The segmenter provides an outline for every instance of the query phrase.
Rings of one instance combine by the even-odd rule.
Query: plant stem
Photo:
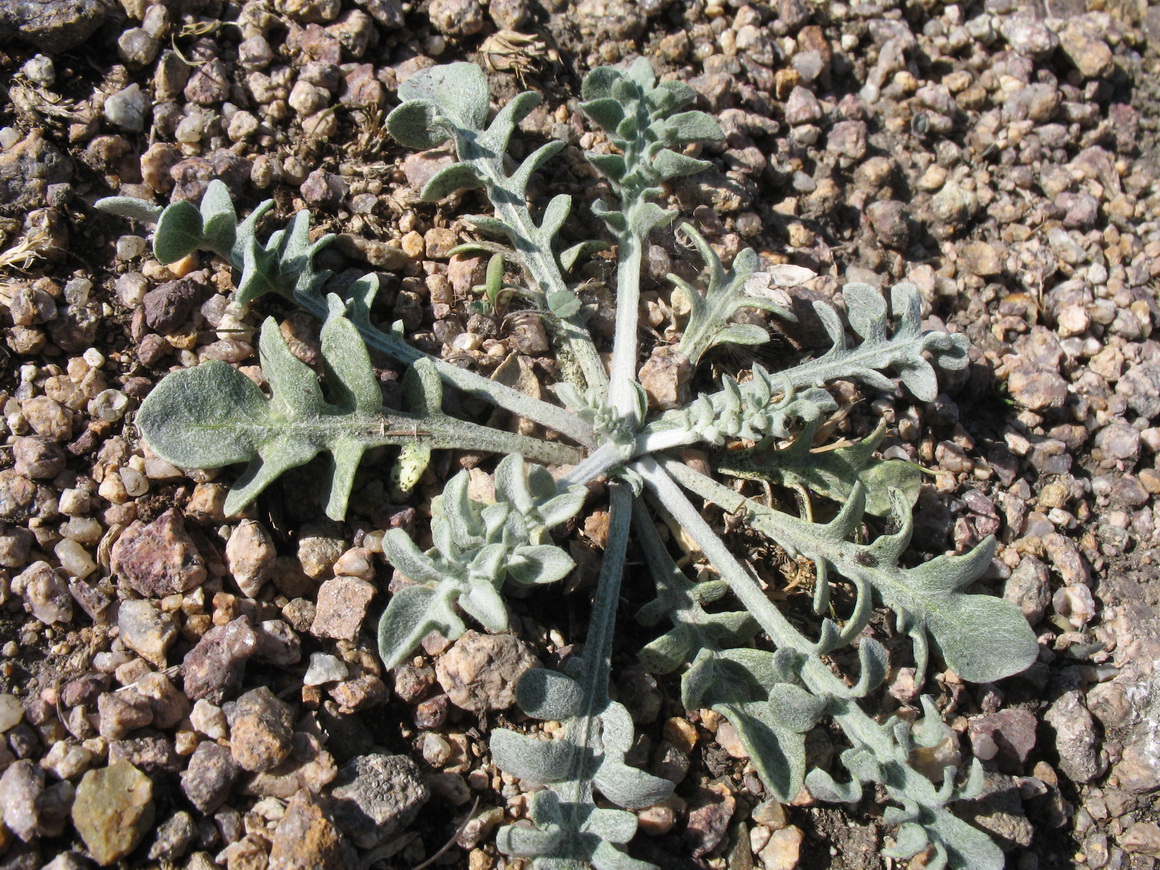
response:
[[[636,378],[637,350],[637,333],[639,310],[639,285],[644,241],[630,230],[620,234],[618,255],[617,304],[608,404],[634,429],[639,425],[633,385]]]
[[[367,345],[405,364],[411,364],[423,357],[431,359],[442,379],[454,387],[539,423],[588,447],[595,446],[595,436],[588,424],[566,409],[555,406],[472,372],[423,353],[400,339],[364,324],[355,322]],[[325,320],[328,314],[327,301],[319,294],[292,294],[295,302],[321,320]]]

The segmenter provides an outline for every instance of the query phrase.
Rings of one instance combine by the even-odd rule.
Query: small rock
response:
[[[117,622],[121,638],[125,645],[159,668],[167,666],[167,652],[179,633],[179,626],[175,614],[163,611],[151,600],[127,600],[120,603]]]
[[[368,606],[375,593],[374,585],[357,577],[339,576],[323,583],[318,592],[317,608],[311,631],[316,636],[351,641],[356,640],[366,616]]]
[[[1085,21],[1072,21],[1059,34],[1060,48],[1068,56],[1084,78],[1099,78],[1109,74],[1113,66],[1113,55],[1107,43],[1095,33],[1093,28]]]
[[[1036,411],[1062,407],[1067,397],[1067,383],[1058,373],[1024,366],[1012,371],[1007,382],[1008,390],[1012,398],[1025,408]]]
[[[1008,709],[972,718],[969,723],[969,732],[974,756],[983,761],[995,761],[1002,772],[1013,774],[1020,774],[1036,741],[1037,717],[1028,711],[1020,709]]]
[[[1085,585],[1089,583],[1091,578],[1088,566],[1075,543],[1070,539],[1058,533],[1052,533],[1042,537],[1044,548],[1050,560],[1062,579],[1065,585]]]
[[[243,520],[231,533],[225,549],[226,562],[241,592],[249,598],[256,597],[265,581],[272,576],[277,553],[270,535],[261,523],[251,520]]]
[[[1019,607],[1031,626],[1039,625],[1051,600],[1050,581],[1050,574],[1045,564],[1033,555],[1024,555],[1007,580],[1003,598]]]
[[[18,436],[12,445],[15,462],[14,467],[16,472],[31,479],[49,479],[54,477],[65,468],[66,455],[63,448],[54,442],[40,436]]]
[[[301,661],[301,641],[291,626],[281,619],[263,621],[253,628],[257,639],[257,657],[278,667],[286,667]]]
[[[6,0],[0,7],[0,44],[18,39],[47,54],[55,54],[67,52],[85,42],[99,29],[111,12],[109,5],[97,0]]]
[[[759,857],[765,870],[795,870],[799,865],[801,846],[805,834],[795,826],[791,825],[780,829],[773,831],[766,845],[760,850]]]
[[[92,857],[102,866],[109,865],[130,853],[141,841],[152,825],[154,817],[151,779],[128,762],[118,761],[103,769],[88,771],[81,780],[72,809],[73,823]]]
[[[184,689],[187,696],[194,700],[205,698],[218,703],[241,682],[245,662],[256,653],[258,645],[257,636],[244,617],[239,617],[225,625],[212,627],[186,655],[183,664]]]
[[[181,329],[196,307],[201,296],[200,284],[191,279],[180,279],[167,282],[145,294],[142,301],[145,323],[153,330],[162,334],[176,333]]]
[[[978,276],[987,277],[996,275],[1002,272],[1003,264],[998,251],[995,246],[985,242],[971,242],[964,246],[960,259],[963,266],[971,273]]]
[[[0,470],[0,520],[11,522],[22,522],[27,520],[36,498],[36,486],[27,478],[10,468]]]
[[[1089,588],[1081,584],[1062,586],[1054,593],[1052,601],[1054,610],[1058,615],[1066,618],[1075,630],[1081,629],[1094,618],[1096,610],[1095,602]]]
[[[1160,860],[1160,825],[1154,822],[1142,821],[1134,824],[1120,837],[1120,845],[1128,853],[1143,855]]]
[[[158,827],[155,839],[149,850],[148,856],[150,860],[162,860],[173,863],[180,861],[186,854],[197,837],[198,830],[191,814],[185,811],[178,811]]]
[[[104,104],[103,111],[110,123],[130,132],[140,132],[145,129],[146,117],[150,107],[148,97],[135,82],[107,98]]]
[[[353,852],[325,808],[315,795],[304,789],[297,792],[290,800],[274,832],[269,855],[268,870],[345,870],[357,863]]]
[[[39,561],[34,563],[12,580],[12,590],[23,594],[26,610],[36,618],[47,625],[66,624],[71,621],[73,614],[73,601],[67,584],[47,562]]]
[[[145,675],[134,684],[135,691],[147,701],[153,714],[153,723],[157,728],[166,729],[174,727],[190,714],[191,708],[189,701],[173,684],[164,673],[154,672]]]
[[[1116,393],[1124,398],[1132,410],[1142,417],[1152,421],[1160,416],[1160,363],[1152,362],[1142,362],[1134,365],[1121,377],[1116,387]]]
[[[831,153],[839,157],[857,161],[865,157],[867,149],[867,125],[864,121],[849,120],[839,122],[832,128],[827,138],[826,149]]]
[[[413,822],[430,797],[427,785],[416,763],[406,756],[398,755],[371,754],[356,757],[341,767],[333,785],[330,807],[337,823],[361,849],[371,849],[395,836]]]
[[[303,679],[304,686],[317,686],[345,680],[349,674],[346,664],[340,659],[332,655],[316,652],[311,654],[309,666]]]
[[[197,747],[190,759],[187,768],[181,775],[181,788],[188,800],[202,813],[207,815],[213,812],[225,802],[241,770],[228,748],[212,741],[203,741]]]
[[[877,238],[885,246],[901,250],[906,248],[909,243],[909,228],[907,223],[905,203],[895,200],[873,202],[866,208],[866,215]]]
[[[433,0],[428,11],[431,23],[439,32],[447,36],[458,37],[472,36],[482,30],[484,23],[484,13],[479,0]]]
[[[153,721],[153,713],[147,699],[143,698],[133,689],[125,691],[105,693],[99,697],[97,705],[100,719],[99,734],[107,740],[120,740],[131,732],[149,726]]]
[[[714,783],[705,788],[698,789],[690,804],[685,839],[691,849],[694,858],[699,858],[714,852],[723,842],[728,831],[728,826],[736,807],[736,801],[727,786]]]
[[[470,629],[452,645],[436,662],[437,679],[452,703],[463,709],[479,713],[506,709],[515,703],[515,685],[526,670],[539,664],[525,643],[512,635],[484,635]]]
[[[1055,730],[1055,746],[1060,759],[1060,767],[1064,774],[1076,783],[1089,783],[1104,772],[1105,765],[1099,754],[1099,739],[1096,732],[1094,720],[1082,702],[1082,695],[1077,689],[1063,694],[1048,710],[1043,719]]]
[[[16,696],[9,693],[0,694],[0,734],[4,734],[20,723],[24,716],[24,707]]]
[[[133,590],[144,597],[163,597],[170,594],[188,592],[200,585],[207,577],[205,562],[185,530],[182,515],[175,509],[170,509],[148,525],[136,520],[121,534],[111,551],[111,565],[113,572],[123,577]]]
[[[292,750],[293,722],[291,708],[277,697],[265,686],[249,691],[233,702],[224,705],[223,709],[230,726],[230,740],[232,756],[243,769],[252,772],[267,771],[281,763]]]
[[[30,842],[40,834],[40,815],[39,806],[44,790],[44,773],[40,766],[27,758],[10,765],[0,778],[0,817],[7,828],[24,842]]]
[[[823,111],[820,103],[812,92],[806,88],[799,85],[793,88],[785,104],[784,110],[786,123],[792,126],[817,123],[823,119]]]
[[[136,27],[125,30],[118,38],[117,43],[119,57],[126,63],[133,67],[142,67],[152,63],[157,56],[161,43],[157,37],[143,28]],[[108,108],[106,103],[106,113],[108,113]]]
[[[667,410],[683,406],[689,402],[691,397],[689,385],[692,375],[692,366],[688,357],[684,354],[667,345],[661,345],[655,349],[639,370],[639,380],[648,397],[650,409]]]

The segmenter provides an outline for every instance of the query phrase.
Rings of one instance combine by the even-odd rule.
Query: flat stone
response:
[[[268,870],[342,870],[358,864],[350,846],[326,809],[316,796],[304,789],[296,793],[287,804],[286,811],[275,830],[270,849]]]
[[[370,849],[390,839],[412,823],[431,795],[419,767],[409,757],[400,755],[369,754],[356,757],[341,767],[333,785],[330,807],[338,824],[360,848]]]
[[[470,629],[454,643],[436,662],[437,679],[452,703],[463,709],[478,713],[506,709],[515,703],[515,685],[526,670],[539,664],[525,643],[511,635],[484,635]]]
[[[203,741],[196,748],[185,771],[181,775],[181,788],[187,799],[202,813],[208,815],[220,807],[227,799],[235,781],[241,773],[241,768],[234,759],[229,748],[210,741]]]
[[[118,626],[123,643],[158,668],[164,668],[167,663],[167,652],[179,633],[179,626],[175,614],[163,611],[152,601],[144,599],[122,601],[118,609]]]
[[[1089,783],[1104,772],[1105,764],[1099,754],[1099,742],[1093,718],[1084,705],[1079,691],[1075,690],[1065,693],[1052,705],[1044,716],[1044,721],[1055,730],[1055,747],[1060,759],[1060,770],[1076,783]]]
[[[230,740],[232,756],[242,768],[250,772],[266,771],[278,765],[289,755],[292,747],[293,721],[291,708],[276,697],[266,686],[246,692],[237,701],[225,704],[223,709],[230,726]]]
[[[100,28],[110,13],[110,7],[99,0],[6,0],[0,6],[0,44],[18,39],[49,55],[66,52],[82,44]]]
[[[94,860],[102,866],[108,866],[131,852],[141,841],[152,825],[154,817],[153,788],[150,778],[127,762],[118,761],[105,768],[88,771],[81,780],[72,809],[73,824]]]
[[[241,592],[248,597],[256,597],[264,583],[272,576],[277,553],[270,535],[261,523],[251,520],[243,520],[231,533],[225,549],[226,562]]]
[[[207,574],[205,562],[194,543],[185,530],[182,515],[175,509],[170,509],[148,525],[136,520],[121,534],[111,551],[111,566],[114,573],[124,578],[131,588],[143,597],[158,597],[191,591],[205,581]]]
[[[1013,774],[1022,773],[1023,767],[1036,743],[1037,717],[1028,711],[1019,709],[1008,709],[970,719],[968,732],[971,738],[973,755],[983,761],[995,761],[1002,772]]]
[[[244,617],[239,617],[226,625],[212,627],[186,655],[183,664],[184,689],[187,696],[194,701],[204,698],[219,704],[241,681],[246,661],[256,653],[258,646],[257,636]]]
[[[316,610],[311,631],[315,636],[350,641],[356,640],[366,616],[368,606],[376,591],[373,584],[355,577],[341,576],[325,581],[319,589]]]
[[[23,595],[26,609],[34,617],[47,625],[65,624],[71,621],[73,614],[73,600],[70,594],[68,585],[47,562],[39,560],[12,580],[13,591],[19,589]]]
[[[142,300],[145,322],[153,330],[162,334],[176,333],[185,323],[197,305],[201,294],[199,284],[190,278],[167,282],[146,293]]]
[[[152,724],[154,716],[148,700],[139,695],[134,689],[125,691],[105,693],[98,698],[97,708],[99,715],[99,734],[109,740],[120,740],[131,732]]]
[[[7,828],[24,842],[30,842],[40,834],[39,802],[44,789],[44,773],[40,766],[27,758],[10,765],[0,778],[0,817]]]
[[[699,789],[690,803],[685,838],[686,843],[690,846],[693,857],[698,858],[708,855],[716,850],[725,839],[730,821],[736,808],[736,801],[727,787],[714,783],[707,787]]]

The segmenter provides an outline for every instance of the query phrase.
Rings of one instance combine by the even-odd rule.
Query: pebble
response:
[[[153,787],[150,778],[127,762],[117,761],[104,768],[86,772],[77,789],[72,811],[73,823],[93,859],[103,866],[109,865],[132,852],[152,826],[154,818]]]
[[[1065,693],[1053,703],[1044,716],[1044,721],[1055,730],[1055,748],[1058,753],[1062,772],[1073,781],[1079,783],[1089,783],[1104,772],[1105,764],[1100,755],[1098,738],[1093,718],[1084,705],[1081,694],[1077,689]]]
[[[23,594],[25,609],[37,619],[47,625],[66,624],[72,620],[73,612],[73,600],[70,594],[67,582],[59,576],[49,563],[40,560],[12,579],[11,591]]]
[[[122,601],[119,608],[117,622],[122,642],[130,649],[136,652],[156,667],[163,668],[167,665],[167,652],[179,634],[179,625],[175,614],[162,611],[154,601],[140,599]]]
[[[365,580],[348,576],[339,576],[324,582],[318,590],[317,608],[310,632],[317,637],[351,641],[356,640],[366,615],[369,604],[375,593],[375,586]]]
[[[153,714],[153,723],[157,728],[168,729],[175,727],[191,713],[191,705],[185,695],[177,689],[164,673],[154,672],[145,675],[134,684],[135,691],[147,701]]]
[[[483,8],[479,0],[433,0],[429,9],[430,22],[438,31],[446,36],[459,38],[474,35],[481,31],[485,22]]]
[[[334,781],[329,806],[339,827],[362,849],[371,849],[397,835],[411,825],[430,796],[428,786],[415,762],[403,755],[365,754],[354,758],[341,767]]]
[[[698,789],[690,802],[684,838],[689,847],[694,858],[706,856],[716,850],[725,839],[730,821],[736,808],[736,801],[728,787],[717,783],[712,783],[707,787]]]
[[[188,812],[182,810],[177,812],[158,826],[157,833],[148,853],[148,858],[154,861],[161,859],[174,864],[184,857],[197,838],[198,830],[192,815]]]
[[[147,699],[143,698],[134,689],[126,691],[105,693],[98,698],[99,732],[102,737],[108,740],[120,740],[133,731],[149,726],[153,721],[153,713]]]
[[[241,767],[234,759],[229,748],[210,741],[204,741],[197,746],[181,776],[181,788],[187,799],[202,813],[208,815],[220,807],[227,799],[235,781],[241,773]]]
[[[15,695],[3,692],[0,696],[0,734],[4,734],[21,723],[24,716],[24,708],[20,701]]]
[[[478,713],[506,709],[515,703],[515,685],[524,672],[538,663],[526,643],[511,635],[484,635],[470,629],[452,645],[436,662],[436,677],[451,702],[462,709]]]
[[[1037,717],[1031,712],[1021,709],[1007,709],[973,718],[969,721],[968,731],[974,756],[982,761],[994,761],[1002,772],[1012,774],[1020,774],[1036,742]]]
[[[1106,42],[1099,36],[1095,25],[1081,19],[1068,24],[1058,33],[1061,50],[1069,57],[1084,78],[1100,78],[1109,74],[1113,66],[1113,55]]]
[[[207,699],[218,704],[241,682],[246,661],[256,653],[258,645],[256,634],[244,617],[239,617],[224,625],[211,627],[186,655],[183,662],[184,691],[191,700]]]
[[[103,24],[112,10],[100,0],[6,0],[0,7],[0,43],[20,40],[47,54],[56,54],[70,51],[88,40]]]
[[[233,757],[244,770],[251,772],[267,771],[281,763],[291,753],[293,733],[293,721],[291,708],[280,700],[267,687],[263,686],[245,693],[235,701],[224,705],[223,709],[230,727],[230,744]]]
[[[792,825],[773,831],[767,843],[760,851],[758,856],[765,870],[795,870],[799,865],[801,846],[804,839],[804,832],[795,826]]]
[[[17,473],[33,480],[53,478],[65,468],[66,456],[64,449],[56,443],[39,435],[17,436],[12,444],[12,449],[15,462],[14,467]]]
[[[301,660],[301,641],[291,626],[281,619],[263,621],[253,628],[257,639],[257,657],[277,667],[285,667],[295,664]]]
[[[1047,606],[1051,603],[1050,576],[1047,566],[1034,555],[1025,554],[1012,572],[1005,585],[1004,598],[1020,608],[1030,625],[1035,626],[1043,619]]]
[[[249,598],[256,598],[262,586],[272,575],[277,555],[272,538],[261,523],[251,520],[243,520],[231,533],[225,549],[225,558],[230,571],[241,592]]]
[[[36,763],[27,758],[11,764],[0,777],[0,816],[8,829],[24,842],[30,842],[40,834],[41,821],[39,804],[44,790],[44,772]]]
[[[297,792],[290,800],[274,832],[270,848],[268,870],[343,870],[357,864],[353,851],[334,822],[330,814],[317,796],[304,789]]]
[[[349,676],[349,670],[346,664],[340,659],[332,655],[317,652],[311,653],[310,662],[303,680],[305,686],[317,686],[344,680]]]
[[[148,525],[136,520],[123,532],[111,549],[111,566],[113,571],[124,579],[135,592],[145,597],[163,597],[167,595],[192,591],[206,579],[207,572],[205,563],[196,546],[186,532],[182,515],[173,507]]]
[[[1142,855],[1155,859],[1160,859],[1160,825],[1150,821],[1143,821],[1132,824],[1120,839],[1120,845],[1127,853]]]
[[[134,83],[107,98],[104,104],[103,111],[106,117],[112,124],[130,132],[140,132],[145,129],[146,117],[150,107],[148,96],[143,92],[138,84]]]
[[[1090,590],[1086,585],[1077,584],[1064,586],[1056,590],[1052,599],[1053,610],[1060,616],[1066,618],[1073,628],[1080,630],[1094,618],[1096,611],[1096,606]]]
[[[123,62],[133,67],[143,67],[152,63],[156,58],[161,46],[161,42],[158,37],[143,28],[130,28],[122,32],[117,41],[118,53]]]

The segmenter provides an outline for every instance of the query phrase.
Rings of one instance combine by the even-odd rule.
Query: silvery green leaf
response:
[[[213,179],[208,185],[200,205],[200,212],[202,220],[202,234],[205,240],[213,250],[227,254],[233,247],[238,226],[238,219],[228,187],[220,179]]]
[[[675,114],[667,118],[665,123],[673,132],[676,141],[682,144],[709,141],[717,141],[724,138],[724,134],[718,122],[706,113],[694,110]]]
[[[524,159],[509,180],[509,185],[516,195],[522,197],[526,195],[526,189],[532,175],[565,147],[564,142],[553,140],[539,147]],[[571,200],[570,196],[563,194],[558,194],[553,200],[564,198],[570,205]],[[548,235],[554,235],[556,230],[552,230]],[[547,226],[545,221],[545,232]]]
[[[439,631],[448,639],[460,637],[467,628],[450,605],[448,589],[416,585],[402,589],[392,597],[380,621],[378,636],[379,652],[386,668],[393,668],[400,664],[419,643],[424,636],[432,631]]]
[[[856,346],[849,347],[840,318],[830,305],[815,301],[814,307],[834,346],[820,358],[786,370],[781,374],[795,386],[813,385],[840,379],[859,380],[877,389],[892,390],[894,385],[882,372],[895,369],[914,396],[923,401],[933,401],[937,393],[937,380],[930,365],[922,357],[924,352],[930,353],[939,364],[951,369],[962,368],[966,362],[967,341],[965,336],[940,332],[921,332],[918,311],[920,296],[914,285],[906,283],[895,284],[891,291],[891,307],[894,313],[894,330],[888,335],[885,304],[880,294],[867,284],[849,284],[843,291],[851,325],[864,340]]]
[[[603,129],[608,130],[615,130],[619,124],[623,121],[625,114],[623,105],[619,101],[605,97],[581,103],[579,107],[593,122]]]
[[[729,343],[739,345],[761,345],[769,341],[769,334],[767,330],[756,324],[743,324],[735,323],[724,326],[716,334],[716,343]]]
[[[861,800],[862,794],[862,786],[855,780],[838,784],[827,772],[817,769],[813,769],[805,776],[805,783],[810,792],[816,799],[827,802],[853,804]]]
[[[507,569],[513,581],[520,585],[546,584],[555,582],[567,576],[575,566],[574,560],[561,548],[553,545],[519,546],[512,552]]]
[[[516,688],[517,703],[527,715],[544,720],[559,720],[578,715],[582,710],[585,699],[583,689],[577,681],[559,672],[544,668],[534,668],[524,672]]]
[[[558,257],[561,267],[567,272],[571,272],[578,260],[582,257],[608,248],[608,243],[598,240],[587,240],[572,246],[560,253]]]
[[[546,301],[550,312],[557,317],[563,319],[570,318],[579,312],[582,306],[579,297],[571,290],[559,290],[549,294]]]
[[[708,168],[711,163],[666,149],[662,149],[658,152],[653,161],[652,165],[660,179],[672,179],[696,174]]]
[[[779,683],[772,687],[769,694],[769,705],[777,722],[785,728],[796,733],[804,733],[814,726],[826,710],[826,700],[815,696],[799,686],[788,683]]]
[[[429,102],[440,112],[463,129],[482,129],[487,118],[490,99],[485,76],[482,70],[474,64],[460,62],[427,68],[413,74],[399,86],[398,95],[402,104],[416,100]]]
[[[421,199],[427,202],[436,202],[458,191],[480,187],[481,183],[476,172],[470,165],[462,163],[454,163],[437,172],[425,185],[420,195]]]
[[[406,577],[418,583],[430,584],[438,583],[444,579],[443,573],[425,553],[421,552],[407,533],[401,529],[389,529],[382,537],[383,553],[390,563]]]
[[[858,649],[860,667],[858,683],[851,689],[851,694],[855,697],[862,697],[877,688],[885,679],[889,672],[889,654],[881,643],[871,638],[864,638],[860,641]]]
[[[788,803],[795,798],[800,790],[805,774],[805,736],[780,725],[771,705],[765,701],[744,701],[731,703],[722,701],[712,705],[713,709],[727,718],[738,732],[763,783],[772,795],[782,803]]]
[[[507,610],[502,598],[495,588],[484,583],[474,583],[466,593],[459,596],[457,600],[458,606],[488,630],[494,632],[505,631],[508,626]]]
[[[432,102],[425,100],[414,100],[400,104],[388,116],[386,124],[388,132],[401,144],[419,150],[428,150],[436,148],[444,144],[450,136],[449,130],[440,122],[440,114],[438,109]]]
[[[577,749],[572,743],[558,739],[540,740],[506,729],[496,729],[492,733],[489,746],[494,762],[507,773],[533,783],[544,784],[558,782],[568,778],[573,771]]]
[[[193,203],[186,201],[177,201],[166,207],[159,215],[154,237],[154,254],[161,263],[168,264],[173,263],[200,249],[206,242],[203,232],[201,213]]]
[[[589,162],[600,172],[612,181],[620,182],[628,171],[624,156],[619,154],[599,154],[588,151],[585,155]]]
[[[902,825],[894,836],[894,845],[885,849],[880,853],[885,857],[900,859],[909,858],[926,849],[929,841],[927,834],[921,825],[908,822]]]
[[[163,207],[132,197],[107,197],[94,202],[94,208],[107,213],[149,224],[154,224],[163,210]]]

